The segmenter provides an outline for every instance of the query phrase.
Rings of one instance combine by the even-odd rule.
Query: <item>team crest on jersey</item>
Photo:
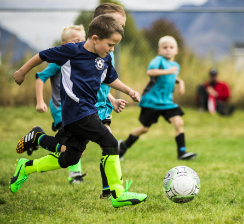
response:
[[[98,70],[102,70],[104,67],[104,60],[102,58],[98,57],[95,59],[95,65]]]

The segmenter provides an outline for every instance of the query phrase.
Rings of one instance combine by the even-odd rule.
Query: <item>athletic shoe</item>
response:
[[[87,182],[85,181],[84,181],[83,177],[87,175],[85,174],[81,175],[80,175],[73,177],[68,177],[68,180],[70,184],[78,184],[83,182]]]
[[[101,196],[100,194],[100,199],[110,199],[110,198],[112,194],[111,192],[107,193],[102,192]]]
[[[120,161],[123,161],[124,159],[124,154],[126,153],[126,149],[124,148],[123,141],[121,138],[118,142],[118,148]]]
[[[178,160],[189,160],[193,159],[197,157],[197,154],[195,153],[186,152],[183,154],[178,156]]]
[[[42,128],[38,126],[35,126],[25,137],[24,135],[20,141],[19,139],[16,149],[17,153],[21,154],[22,153],[26,151],[27,151],[28,155],[31,155],[34,150],[37,150],[38,146],[36,142],[36,138],[37,134],[45,134]]]
[[[26,180],[27,180],[28,176],[26,173],[25,167],[25,163],[30,160],[25,159],[21,158],[23,159],[19,159],[16,166],[16,170],[14,175],[11,179],[10,186],[10,190],[12,193],[16,193],[23,185]]]
[[[132,182],[131,180],[129,184],[128,185],[128,181],[126,181],[126,188],[124,192],[117,198],[115,199],[112,194],[111,199],[111,203],[113,207],[117,208],[125,206],[135,205],[140,203],[146,200],[147,199],[147,195],[145,194],[139,194],[131,192],[128,192],[128,190]]]

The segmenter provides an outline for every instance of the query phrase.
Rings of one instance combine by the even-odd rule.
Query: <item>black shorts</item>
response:
[[[97,113],[90,115],[80,120],[67,125],[63,127],[58,132],[55,137],[58,141],[59,143],[68,147],[74,147],[81,151],[84,151],[88,142],[90,140],[97,143],[98,144],[103,148],[110,147],[111,143],[112,142],[117,141],[114,137],[109,131],[99,118]]]
[[[180,107],[175,108],[171,109],[161,110],[157,110],[149,108],[142,107],[139,119],[143,126],[148,127],[150,127],[153,123],[157,123],[158,119],[158,118],[160,115],[164,117],[164,119],[170,123],[169,119],[175,116],[180,116],[184,115],[184,113]]]
[[[104,124],[108,124],[108,126],[110,126],[112,117],[112,115],[109,115],[106,119],[102,120],[103,125]]]

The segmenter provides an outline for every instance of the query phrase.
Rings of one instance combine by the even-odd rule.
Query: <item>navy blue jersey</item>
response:
[[[39,55],[42,60],[62,66],[61,67],[62,80],[60,85],[61,97],[63,126],[72,123],[97,112],[97,108],[95,106],[97,99],[97,92],[99,89],[102,81],[103,82],[108,85],[118,78],[118,76],[114,68],[111,63],[112,58],[109,54],[104,58],[99,57],[97,54],[87,51],[84,47],[84,42],[75,43],[69,43],[59,47],[51,48],[40,52]]]

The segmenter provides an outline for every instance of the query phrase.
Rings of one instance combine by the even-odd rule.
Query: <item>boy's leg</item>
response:
[[[24,183],[27,179],[29,175],[30,174],[36,172],[44,172],[54,170],[61,168],[59,164],[58,159],[60,155],[60,153],[53,153],[51,154],[46,156],[39,159],[32,160],[22,159],[18,160],[18,161],[15,173],[13,177],[11,178],[10,187],[11,192],[15,193],[22,187]]]
[[[69,147],[68,149],[68,146],[66,151],[62,153],[50,153],[52,154],[46,156],[39,159],[32,160],[22,159],[19,160],[17,165],[15,174],[14,175],[11,179],[10,186],[10,190],[14,193],[15,193],[22,187],[24,183],[27,179],[30,174],[36,172],[40,173],[58,169],[62,168],[66,168],[70,165],[72,165],[76,164],[79,160],[82,153],[82,151],[80,151],[75,148]]]
[[[102,157],[100,164],[100,170],[102,181],[102,194],[100,196],[101,199],[108,198],[109,198],[109,197],[111,194],[110,187],[109,187],[107,178],[104,170],[103,163],[103,159]]]
[[[105,173],[104,168],[102,162],[103,164],[103,158],[101,158],[100,163],[100,171],[102,182],[102,194],[100,196],[101,199],[106,199],[110,197],[111,195],[110,187],[109,187],[107,178]],[[108,130],[112,133],[110,126],[111,122],[111,120],[112,116],[110,116],[104,120],[102,120],[102,122]],[[103,150],[102,147],[101,150]]]
[[[174,116],[170,118],[169,119],[169,120],[173,125],[174,126],[176,131],[176,135],[175,140],[177,145],[177,149],[178,159],[181,160],[189,160],[194,158],[198,155],[195,153],[186,152],[185,137],[184,131],[183,127],[184,123],[181,117],[182,116],[176,115],[178,116]]]
[[[140,135],[147,132],[149,128],[142,126],[138,128],[132,131],[132,132],[125,141],[121,140],[118,141],[118,147],[120,160],[123,160],[125,154],[128,149],[129,148],[139,139]]]
[[[68,180],[70,184],[78,184],[82,182],[84,182],[84,181],[83,177],[87,175],[85,174],[82,175],[81,158],[78,163],[74,165],[68,167],[69,173],[69,175]]]
[[[32,154],[33,150],[38,150],[36,149],[40,146],[47,150],[51,152],[60,152],[61,150],[62,145],[58,143],[54,136],[50,136],[46,135],[42,128],[38,126],[36,126],[20,140],[18,142],[16,149],[17,153],[19,153],[19,154],[24,152],[27,151],[27,154],[30,155]]]
[[[157,122],[158,118],[160,115],[160,111],[148,108],[141,108],[141,111],[139,119],[142,125],[142,126],[132,131],[132,132],[125,141],[121,140],[119,140],[118,145],[120,160],[123,160],[125,154],[128,148],[129,148],[139,139],[140,135],[141,135],[148,132],[149,129],[152,124]]]
[[[120,207],[124,206],[137,204],[141,202],[146,200],[147,196],[147,195],[143,194],[139,194],[133,193],[128,192],[128,186],[125,191],[122,185],[123,181],[118,152],[117,145],[118,144],[116,140],[110,132],[107,132],[107,133],[97,140],[95,142],[99,144],[103,149],[102,163],[104,170],[106,176],[108,181],[108,184],[112,193],[111,200],[112,205],[115,207]]]
[[[53,136],[46,135],[42,128],[37,126],[36,126],[24,137],[19,141],[17,146],[16,149],[17,153],[22,153],[26,151],[27,151],[28,155],[31,155],[33,151],[32,149],[36,150],[39,146],[51,152],[60,152],[65,151],[65,147],[58,143],[57,139]],[[73,166],[69,168],[70,174],[69,179],[70,184],[74,182],[78,183],[83,181],[83,177],[81,173],[81,162],[79,161],[78,163]]]

